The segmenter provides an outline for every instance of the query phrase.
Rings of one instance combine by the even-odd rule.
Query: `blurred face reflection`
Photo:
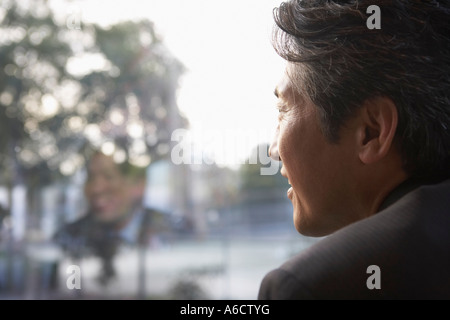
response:
[[[111,157],[98,153],[93,156],[88,165],[88,177],[85,186],[85,195],[88,201],[90,208],[96,219],[105,223],[121,221],[132,209],[133,201],[130,193],[131,185],[127,178],[122,174],[117,165]]]

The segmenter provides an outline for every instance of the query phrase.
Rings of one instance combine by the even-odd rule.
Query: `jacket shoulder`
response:
[[[409,193],[388,208],[371,217],[352,224],[323,239],[290,259],[277,269],[268,274],[261,284],[260,297],[305,298],[312,297],[316,299],[361,299],[450,297],[450,280],[447,273],[450,268],[450,200],[450,183],[448,181],[437,185],[421,187]],[[379,267],[381,275],[381,290],[369,289],[367,282],[371,275],[371,266]]]

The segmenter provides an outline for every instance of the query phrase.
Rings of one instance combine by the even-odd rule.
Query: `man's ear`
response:
[[[397,109],[393,101],[386,97],[377,97],[365,101],[364,105],[362,106],[359,114],[360,118],[357,134],[358,150],[358,154],[360,159],[364,164],[368,164],[376,162],[382,159],[387,155],[393,144],[394,139],[398,123],[398,114]]]

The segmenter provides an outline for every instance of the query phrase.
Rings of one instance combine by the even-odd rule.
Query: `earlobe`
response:
[[[365,164],[370,164],[379,161],[387,156],[393,144],[398,123],[398,116],[397,109],[392,100],[386,97],[377,97],[366,101],[361,109],[360,115],[360,125],[358,129],[358,137],[359,159]]]

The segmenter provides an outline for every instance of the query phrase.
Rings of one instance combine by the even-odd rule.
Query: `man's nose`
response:
[[[279,130],[277,127],[277,129],[274,136],[272,140],[272,142],[269,148],[269,154],[270,158],[277,161],[281,161],[281,160],[278,149],[278,140]]]
[[[87,189],[90,193],[98,193],[102,192],[107,188],[107,184],[105,180],[100,178],[94,178],[96,179],[89,180],[86,185]]]

